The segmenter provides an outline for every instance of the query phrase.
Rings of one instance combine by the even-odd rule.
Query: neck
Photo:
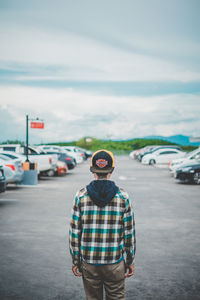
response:
[[[100,176],[100,179],[96,173],[94,173],[94,176],[95,180],[109,180],[111,176],[111,174],[110,173],[106,175],[106,176],[101,178]]]

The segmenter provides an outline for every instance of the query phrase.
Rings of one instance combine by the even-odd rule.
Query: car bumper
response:
[[[15,174],[12,175],[14,176],[6,177],[6,183],[19,183],[23,180],[23,176],[24,172],[20,173],[22,172]]]
[[[57,169],[57,173],[58,175],[62,175],[67,174],[67,168],[59,167]]]
[[[175,174],[175,178],[178,180],[183,181],[189,181],[189,182],[193,180],[193,175],[190,173],[181,172],[181,173],[176,172]]]

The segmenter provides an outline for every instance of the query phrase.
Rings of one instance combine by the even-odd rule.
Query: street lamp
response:
[[[28,115],[26,115],[26,162],[29,162],[28,153],[29,137],[29,121],[31,121],[31,128],[43,129],[44,128],[44,124],[43,120],[38,119],[40,118],[30,119]]]

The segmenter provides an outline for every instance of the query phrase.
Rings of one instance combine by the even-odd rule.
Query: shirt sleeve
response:
[[[135,222],[133,209],[131,204],[129,198],[127,198],[125,210],[124,215],[124,242],[126,257],[126,263],[129,265],[134,265],[135,260],[136,246],[135,226]]]
[[[70,253],[72,257],[72,260],[73,264],[79,266],[81,261],[80,244],[82,231],[81,228],[81,216],[79,204],[79,198],[76,194],[73,204],[69,232],[69,243]]]

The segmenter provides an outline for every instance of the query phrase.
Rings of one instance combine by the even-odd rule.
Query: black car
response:
[[[74,167],[75,169],[76,164],[76,160],[72,157],[69,155],[65,153],[61,153],[63,152],[59,153],[58,158],[58,160],[62,161],[66,163],[69,170],[73,169]]]
[[[5,179],[4,173],[3,166],[0,166],[0,192],[5,192],[6,188],[6,177]]]
[[[45,149],[45,153],[50,154],[57,154],[58,156],[58,160],[65,162],[69,170],[73,169],[74,167],[75,169],[76,164],[76,160],[72,157],[69,155],[65,153],[56,151],[46,151]]]
[[[189,165],[184,165],[176,170],[175,178],[183,182],[188,182],[198,184],[200,184],[200,160],[197,161],[192,163],[187,164]]]

